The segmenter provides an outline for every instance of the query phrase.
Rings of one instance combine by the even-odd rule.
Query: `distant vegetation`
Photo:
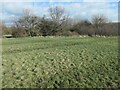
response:
[[[76,18],[71,18],[63,7],[57,6],[53,7],[50,7],[48,10],[49,15],[39,16],[32,14],[32,12],[28,9],[23,10],[23,16],[16,18],[15,16],[13,19],[14,24],[10,27],[7,27],[3,21],[2,23],[3,35],[12,35],[14,37],[21,37],[32,36],[30,37],[37,36],[64,36],[81,35],[86,35],[90,36],[97,35],[114,36],[118,35],[118,25],[119,24],[110,22],[106,16],[101,14],[92,15],[91,20],[82,20],[84,19],[78,20],[76,22]]]

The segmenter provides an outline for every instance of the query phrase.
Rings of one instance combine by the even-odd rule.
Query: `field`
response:
[[[47,88],[45,87],[52,88],[63,88],[61,87],[70,88],[77,87],[86,88],[84,87],[90,88],[94,87],[99,88],[114,88],[118,87],[119,82],[118,73],[118,41],[117,37],[78,37],[74,36],[72,37],[43,37],[15,38],[3,39],[3,50],[2,54],[3,62],[2,67],[3,65],[3,79],[2,84],[4,88],[10,88],[17,87],[15,88],[21,87],[25,88],[32,87]]]

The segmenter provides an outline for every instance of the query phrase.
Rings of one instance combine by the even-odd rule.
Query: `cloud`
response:
[[[117,10],[118,6],[117,3],[106,3],[108,2],[104,3],[100,2],[102,3],[97,3],[93,2],[95,3],[91,2],[86,2],[82,3],[72,4],[70,9],[69,9],[72,15],[73,12],[75,14],[73,14],[76,18],[76,16],[80,16],[82,18],[86,18],[90,19],[92,15],[97,14],[102,14],[107,16],[105,17],[107,17],[112,21],[117,21],[118,19],[117,14],[118,16],[118,8]],[[70,6],[65,6],[67,8]]]
[[[5,21],[10,23],[12,15],[13,16],[21,16],[23,12],[23,9],[27,8],[31,10],[33,14],[40,15],[38,16],[43,16],[44,14],[48,14],[48,8],[51,6],[60,6],[64,7],[67,13],[72,17],[76,17],[76,16],[81,18],[84,19],[88,19],[86,18],[90,19],[92,15],[101,13],[105,15],[112,21],[117,21],[118,19],[118,5],[117,3],[107,2],[107,0],[101,0],[106,2],[85,2],[87,0],[84,0],[84,2],[57,2],[53,2],[53,0],[50,2],[33,2],[35,3],[31,2],[18,2],[20,3],[14,2],[6,2],[2,3],[2,12],[0,12],[4,15],[0,15],[0,18],[1,16],[4,21],[5,19]],[[91,0],[93,1],[95,0]]]

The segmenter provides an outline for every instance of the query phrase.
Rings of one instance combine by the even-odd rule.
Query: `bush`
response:
[[[58,36],[75,36],[79,35],[77,32],[73,31],[74,32],[69,31],[65,31],[63,32],[55,34]]]
[[[23,37],[28,36],[25,30],[19,29],[15,29],[15,27],[12,31],[12,36],[16,38],[17,37]]]

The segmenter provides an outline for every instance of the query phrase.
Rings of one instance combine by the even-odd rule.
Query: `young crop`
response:
[[[3,88],[14,88],[12,87],[19,88],[29,88],[27,87],[34,88],[76,88],[86,88],[84,87],[91,88],[91,87],[98,88],[117,88],[119,83],[118,76],[118,45],[117,38],[110,37],[103,38],[105,37],[91,37],[93,38],[87,37],[75,37],[71,36],[73,37],[54,37],[52,38],[48,37],[44,38],[40,37],[28,38],[4,39],[3,40],[3,63],[2,61],[3,69],[3,80],[2,82]]]

